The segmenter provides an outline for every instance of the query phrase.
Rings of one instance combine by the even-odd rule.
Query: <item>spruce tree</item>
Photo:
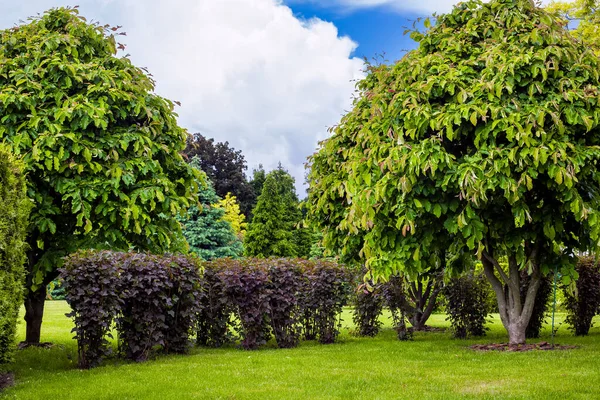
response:
[[[190,246],[190,250],[205,260],[228,257],[237,258],[243,254],[243,246],[241,240],[236,236],[230,223],[223,218],[225,214],[225,210],[217,205],[220,199],[216,194],[212,183],[207,179],[207,184],[199,190],[198,196],[201,207],[195,206],[191,206],[188,211],[187,219],[183,221],[183,233]],[[197,160],[193,160],[191,166],[198,167]]]
[[[275,256],[284,257],[292,257],[297,255],[296,248],[293,242],[293,238],[292,227],[288,213],[289,209],[281,193],[281,188],[277,179],[276,174],[270,173],[265,180],[263,187],[256,206],[254,210],[254,216],[245,238],[245,252],[246,256],[263,257]]]

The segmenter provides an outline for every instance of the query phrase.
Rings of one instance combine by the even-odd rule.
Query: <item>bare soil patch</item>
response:
[[[11,373],[0,373],[0,393],[5,389],[14,385],[14,375]]]
[[[567,345],[563,345],[555,344],[554,346],[548,342],[539,342],[541,343],[536,343],[517,345],[510,345],[509,343],[489,344],[478,344],[470,346],[470,350],[471,349],[478,351],[500,351],[521,352],[537,350],[568,350],[577,348],[579,346]]]

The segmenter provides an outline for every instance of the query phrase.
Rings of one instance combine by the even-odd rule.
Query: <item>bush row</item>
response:
[[[160,256],[145,254],[87,250],[76,253],[67,258],[61,273],[67,301],[73,310],[69,315],[75,322],[75,337],[78,341],[79,367],[86,368],[96,366],[112,351],[108,341],[113,327],[118,334],[119,353],[128,359],[139,361],[146,360],[152,352],[181,353],[188,349],[191,337],[195,334],[197,345],[217,347],[239,339],[241,347],[249,350],[258,348],[274,336],[278,346],[286,348],[297,346],[301,338],[317,340],[322,343],[333,343],[338,336],[341,324],[340,314],[350,295],[351,280],[348,271],[332,262],[285,259],[221,259],[205,263],[201,269],[197,259],[184,256]]]
[[[239,336],[241,346],[246,349],[255,349],[264,344],[274,335],[278,347],[288,348],[296,346],[301,338],[318,341],[325,344],[334,342],[339,334],[340,324],[340,314],[349,297],[351,284],[350,274],[345,269],[330,261],[312,261],[296,259],[218,259],[204,264],[197,337],[198,345],[219,346]]]

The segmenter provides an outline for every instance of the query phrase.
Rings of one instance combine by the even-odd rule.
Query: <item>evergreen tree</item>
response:
[[[229,221],[224,219],[226,210],[217,205],[220,200],[216,194],[211,182],[207,182],[205,186],[200,189],[198,196],[201,207],[195,206],[191,206],[188,211],[187,219],[183,221],[183,233],[190,246],[190,250],[205,260],[228,257],[237,258],[243,254],[243,248],[241,240],[236,236]],[[196,168],[199,167],[198,160],[196,159],[190,164]]]
[[[296,247],[293,241],[292,225],[289,222],[291,218],[287,214],[288,208],[281,193],[281,189],[275,174],[271,173],[266,177],[263,188],[254,211],[254,216],[245,238],[245,252],[246,256],[263,257],[275,256],[284,257],[292,257],[297,255]]]
[[[213,205],[224,210],[223,220],[229,222],[235,234],[242,240],[246,232],[247,224],[245,215],[241,212],[239,204],[236,197],[231,195],[231,193],[227,193],[227,195],[217,203]]]

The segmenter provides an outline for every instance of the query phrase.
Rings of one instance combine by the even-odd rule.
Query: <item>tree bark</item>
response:
[[[538,260],[538,253],[537,249],[531,250],[527,261],[531,263],[532,272],[524,301],[521,301],[520,293],[521,279],[519,267],[514,254],[508,254],[509,265],[507,274],[494,256],[493,252],[488,248],[483,254],[482,261],[484,268],[484,272],[494,291],[498,302],[498,307],[501,320],[509,336],[509,345],[516,345],[524,344],[526,341],[526,330],[532,315],[535,302],[535,298],[541,282],[541,275]]]
[[[25,308],[26,334],[26,338],[23,344],[35,346],[40,344],[41,340],[41,327],[43,319],[45,301],[46,299],[46,286],[58,276],[58,271],[54,270],[46,273],[43,283],[35,292],[31,290],[33,283],[33,275],[35,270],[35,266],[39,260],[38,255],[33,252],[29,252],[28,257],[28,264],[26,282],[26,292],[24,304]]]
[[[437,276],[429,279],[429,281],[425,289],[423,287],[422,281],[418,281],[418,286],[411,282],[411,287],[408,291],[410,297],[415,305],[415,309],[408,313],[411,324],[416,331],[421,331],[425,329],[427,320],[431,315],[435,307],[437,300],[437,298],[442,288],[442,278]]]
[[[25,298],[25,318],[26,324],[26,335],[25,344],[30,345],[36,345],[40,344],[41,334],[41,326],[43,318],[44,308],[46,296],[46,288],[44,285],[35,292],[29,291],[28,292]]]

